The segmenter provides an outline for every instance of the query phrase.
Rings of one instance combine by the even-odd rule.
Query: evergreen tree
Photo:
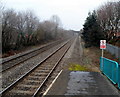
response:
[[[97,16],[94,10],[93,13],[89,13],[84,25],[82,26],[84,26],[83,31],[83,39],[85,40],[86,46],[99,46],[99,43],[101,39],[104,39],[104,37],[99,25],[98,21],[97,20]]]

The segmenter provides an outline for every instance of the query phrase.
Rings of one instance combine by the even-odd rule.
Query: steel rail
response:
[[[41,89],[47,81],[48,79],[54,71],[55,69],[58,65],[66,53],[70,47],[70,45],[65,51],[61,57],[56,63],[47,76],[41,84],[33,95],[32,97],[36,97]]]
[[[26,77],[24,76],[26,76],[34,70],[40,65],[44,62],[54,54],[60,49],[67,44],[70,40],[69,40],[66,42],[60,47],[56,50],[50,54],[44,59],[39,63],[27,72],[24,74],[19,78],[11,84],[6,88],[0,92],[0,95],[3,95],[13,87],[20,81]]]
[[[3,64],[13,60],[26,55],[36,51],[41,49],[42,48],[49,46],[52,44],[56,43],[57,42],[53,42],[51,43],[50,43],[44,46],[41,46],[41,47],[34,50],[31,50],[24,53],[20,53],[19,55],[14,57],[14,56],[11,58],[10,58],[7,60],[4,59],[3,61],[3,58],[0,64]],[[61,40],[56,41],[59,42]]]
[[[58,40],[57,42],[51,43],[47,45],[43,46],[39,48],[26,53],[22,55],[12,59],[5,62],[6,64],[8,62],[16,59],[27,55],[32,53],[36,53],[35,52],[43,49],[43,51],[45,51],[44,48],[46,48],[51,45],[56,43],[59,42]],[[22,60],[23,61],[20,61],[15,64],[11,66],[1,70],[0,73],[3,72],[7,71],[7,70],[12,68],[21,63],[22,63],[27,60],[31,59],[31,58],[36,56],[37,55],[41,53],[37,53],[37,54],[31,56],[27,58]]]

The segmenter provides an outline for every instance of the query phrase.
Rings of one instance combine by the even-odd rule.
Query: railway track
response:
[[[30,96],[34,97],[38,95],[38,93],[39,95],[42,88],[43,88],[46,82],[54,71],[61,60],[71,45],[72,40],[70,41],[68,41],[52,53],[49,55],[43,60],[38,64],[31,69],[15,81],[2,91],[1,90],[0,94],[4,96],[15,95],[19,95]]]
[[[0,65],[2,65],[2,70],[0,72],[2,72],[2,73],[16,66],[17,65],[21,64],[19,63],[23,63],[23,62],[32,58],[35,56],[36,56],[41,53],[56,45],[61,42],[64,42],[60,40],[58,40],[58,41],[50,43],[46,45],[36,49],[28,51],[28,52],[21,54],[15,57],[11,58],[7,60],[3,60],[1,64]]]

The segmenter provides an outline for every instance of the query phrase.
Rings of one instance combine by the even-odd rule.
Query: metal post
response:
[[[102,48],[102,58],[103,56],[104,50]]]
[[[102,72],[103,70],[104,65],[103,62],[103,58],[104,50],[102,48]]]

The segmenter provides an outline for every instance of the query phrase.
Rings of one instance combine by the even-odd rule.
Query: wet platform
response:
[[[47,92],[45,97],[52,97],[54,95],[61,95],[66,97],[67,95],[71,96],[69,95],[79,95],[76,97],[101,97],[101,95],[105,97],[107,96],[108,97],[120,97],[120,91],[116,89],[108,79],[101,74],[97,72],[88,72],[72,71],[63,71],[55,82],[52,86],[48,91],[49,92]]]

